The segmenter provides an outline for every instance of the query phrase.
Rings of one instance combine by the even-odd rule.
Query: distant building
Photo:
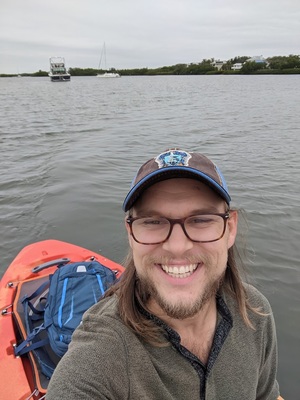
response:
[[[262,55],[260,56],[254,56],[248,59],[247,58],[247,62],[265,63],[267,63],[267,61]]]
[[[240,70],[242,68],[243,64],[244,63],[236,63],[230,68],[233,70]]]
[[[226,61],[216,60],[212,62],[211,65],[219,70],[223,67],[222,66],[226,63]]]
[[[261,55],[262,56],[254,56],[246,60],[245,62],[252,62],[266,64],[268,66],[269,64],[265,58]],[[236,63],[230,68],[233,70],[240,70],[242,67],[244,63]]]

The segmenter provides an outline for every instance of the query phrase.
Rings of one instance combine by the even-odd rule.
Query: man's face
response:
[[[237,212],[231,211],[224,236],[220,240],[210,243],[199,243],[193,242],[186,237],[180,224],[175,224],[171,235],[166,242],[155,245],[145,245],[135,242],[130,233],[128,225],[126,224],[130,245],[132,249],[136,271],[142,285],[142,289],[150,294],[149,309],[157,315],[180,319],[191,317],[201,310],[204,304],[213,300],[226,270],[228,250],[234,243],[237,227]],[[171,179],[155,184],[145,191],[141,198],[137,201],[133,209],[133,217],[148,216],[161,216],[175,219],[182,218],[201,213],[225,213],[227,204],[213,191],[207,186],[197,180],[181,178],[182,179]]]

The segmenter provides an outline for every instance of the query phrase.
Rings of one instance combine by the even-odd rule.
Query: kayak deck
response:
[[[16,294],[16,289],[19,283],[30,279],[50,275],[57,269],[56,265],[35,273],[31,271],[33,268],[45,263],[62,258],[68,258],[70,262],[85,261],[93,259],[98,261],[115,272],[117,277],[121,275],[124,269],[122,266],[90,250],[69,243],[56,240],[46,240],[40,242],[34,243],[24,247],[12,262],[4,274],[0,282],[0,308],[1,312],[0,321],[0,335],[1,339],[0,354],[0,393],[5,394],[5,398],[12,400],[19,400],[40,399],[44,398],[45,393],[38,392],[34,384],[34,380],[30,363],[28,357],[16,357],[14,354],[14,346],[17,341],[17,334],[13,314],[14,310],[12,305]]]

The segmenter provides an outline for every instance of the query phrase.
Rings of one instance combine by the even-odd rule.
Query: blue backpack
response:
[[[42,283],[34,292],[29,294],[25,292],[26,286],[22,288],[24,297],[20,298],[24,308],[24,322],[28,336],[25,340],[15,347],[15,355],[20,356],[32,351],[39,363],[43,374],[50,378],[58,361],[65,353],[71,340],[72,334],[81,321],[83,313],[100,299],[108,288],[115,282],[116,278],[115,272],[96,261],[71,263],[65,264],[62,259],[55,273],[49,277],[42,278]],[[46,351],[48,345],[56,358],[53,362],[53,357],[49,360],[49,349]],[[39,271],[54,264],[50,263],[37,267]],[[26,290],[30,290],[29,285]]]

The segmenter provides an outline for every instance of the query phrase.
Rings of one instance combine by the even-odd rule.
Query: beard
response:
[[[175,304],[170,302],[166,296],[164,296],[158,291],[156,286],[152,279],[144,275],[138,275],[137,286],[138,284],[138,290],[144,300],[148,302],[151,300],[157,303],[158,305],[167,316],[171,318],[181,320],[192,317],[202,310],[206,303],[213,298],[215,298],[217,293],[222,285],[225,275],[225,271],[220,275],[213,275],[204,288],[198,294],[196,298],[193,302],[185,302],[179,299]],[[208,259],[204,264],[208,269],[212,268],[211,264]],[[189,260],[192,264],[195,260]],[[159,263],[156,260],[155,263]],[[163,263],[168,263],[164,261]]]

